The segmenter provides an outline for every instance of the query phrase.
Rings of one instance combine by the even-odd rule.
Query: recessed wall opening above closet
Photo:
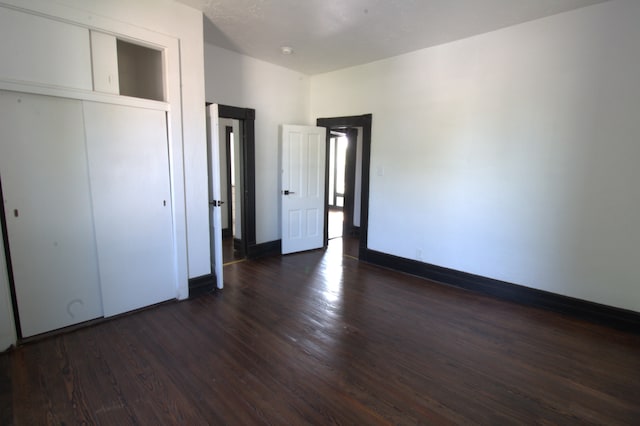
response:
[[[117,48],[118,72],[120,86],[120,95],[164,101],[163,79],[162,52],[154,49],[138,45],[123,40],[117,39]]]
[[[94,90],[102,92],[160,101],[165,101],[163,55],[162,50],[152,48],[117,38],[112,35],[91,31],[91,43]]]

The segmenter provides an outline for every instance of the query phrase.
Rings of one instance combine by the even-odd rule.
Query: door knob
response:
[[[285,195],[295,194],[295,192],[287,190],[284,190],[283,193]]]

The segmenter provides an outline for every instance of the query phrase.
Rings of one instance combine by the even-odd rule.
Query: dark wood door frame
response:
[[[341,129],[358,127],[362,127],[362,160],[361,183],[361,202],[360,225],[359,258],[364,258],[367,247],[368,231],[369,199],[371,136],[372,114],[364,114],[366,115],[324,118],[317,118],[317,126],[327,128],[326,137],[327,151],[328,153],[330,134],[332,128]],[[325,165],[325,205],[328,198],[328,179],[329,167],[328,156]],[[328,243],[328,209],[325,209],[324,228],[324,243],[326,247]]]
[[[218,117],[239,120],[242,131],[242,138],[240,141],[240,161],[241,167],[240,180],[240,184],[243,189],[241,214],[240,215],[242,237],[239,248],[246,256],[251,257],[254,250],[252,250],[256,245],[255,185],[255,109],[243,108],[225,105],[218,105]],[[207,105],[212,104],[208,101]]]

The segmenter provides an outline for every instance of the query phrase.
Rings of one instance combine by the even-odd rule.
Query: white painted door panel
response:
[[[97,262],[82,119],[82,106],[80,101],[10,92],[0,92],[0,128],[2,132],[0,143],[0,177],[2,185],[11,258],[22,336],[27,337],[102,316]]]
[[[119,80],[117,42],[115,35],[106,34],[94,30],[90,31],[92,64],[93,88],[95,91],[114,94],[119,94]]]
[[[221,201],[220,178],[221,174],[220,165],[220,147],[218,105],[214,104],[207,106],[208,148],[209,182],[209,214],[210,230],[211,270],[215,275],[217,288],[223,289],[223,268],[222,245],[222,230],[221,211],[222,207],[218,201]]]
[[[0,67],[0,79],[16,80],[41,84],[88,90],[92,90],[91,53],[88,29],[67,23],[6,8],[0,6]]]
[[[284,254],[319,248],[324,246],[325,173],[326,136],[326,129],[317,127],[289,125],[283,125],[281,139],[282,183],[281,194],[282,216],[282,253]]]
[[[166,115],[161,111],[115,105],[85,102],[84,108],[90,181],[91,185],[102,297],[105,317],[115,315],[176,297],[175,270],[175,259],[173,246]]]

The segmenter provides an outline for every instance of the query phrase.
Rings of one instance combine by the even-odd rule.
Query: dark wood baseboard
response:
[[[248,250],[247,257],[253,259],[261,257],[276,255],[281,255],[281,240],[275,240],[273,241],[267,242],[253,245],[249,245]]]
[[[640,333],[640,313],[574,298],[485,277],[438,266],[392,255],[368,249],[361,250],[360,260],[380,266],[414,275],[434,281],[521,304],[537,307],[580,318],[588,321],[605,325],[622,330]]]
[[[195,297],[203,294],[208,293],[215,291],[215,287],[216,279],[215,274],[212,273],[189,279],[188,283],[189,289],[189,298]]]

